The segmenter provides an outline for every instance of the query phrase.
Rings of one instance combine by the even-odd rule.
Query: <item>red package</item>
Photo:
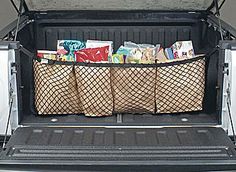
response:
[[[110,46],[104,46],[106,47],[92,48],[88,48],[80,50],[76,52],[75,53],[76,62],[97,62],[108,61],[109,47]]]

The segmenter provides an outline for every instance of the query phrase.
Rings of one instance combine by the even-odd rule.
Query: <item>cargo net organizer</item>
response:
[[[46,63],[35,59],[33,64],[34,72],[34,96],[35,106],[38,114],[42,115],[57,114],[83,114],[87,116],[109,116],[116,113],[155,114],[179,113],[183,112],[198,111],[202,110],[205,87],[205,56],[199,56],[189,59],[185,59],[162,63],[150,64],[121,64],[99,63],[86,63],[64,62],[46,60]]]

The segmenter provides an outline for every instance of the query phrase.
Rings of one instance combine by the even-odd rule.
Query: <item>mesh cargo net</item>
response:
[[[157,113],[176,113],[202,110],[202,104],[204,95],[205,87],[205,59],[199,59],[199,60],[183,64],[179,63],[170,66],[160,67],[157,68],[157,74],[156,97],[156,103]]]
[[[51,65],[45,64],[35,61],[34,64],[34,73],[35,103],[36,109],[38,112],[38,114],[78,114],[82,112],[82,108],[77,88],[75,75],[73,69],[73,65]]]
[[[111,86],[110,77],[110,68],[108,67],[98,67],[76,66],[75,68],[77,81],[78,89],[79,92],[81,97],[83,109],[83,113],[87,116],[107,116],[112,115],[113,107],[113,100]]]
[[[112,76],[111,78],[113,91],[114,101],[114,111],[120,113],[130,112],[135,113],[155,113],[155,101],[153,101],[155,98],[155,84],[156,72],[155,67],[146,68],[134,67],[123,68],[121,67],[115,67],[111,69],[112,71]]]
[[[68,63],[58,62],[54,64],[45,64],[34,61],[34,68],[35,94],[35,106],[39,114],[78,114],[82,113],[88,116],[96,117],[103,116],[108,116],[117,113],[134,113],[141,114],[146,113],[153,114],[176,113],[202,110],[202,106],[205,88],[205,57],[197,57],[192,59],[163,63],[146,65],[138,64],[99,64],[93,63],[89,64],[77,63]]]

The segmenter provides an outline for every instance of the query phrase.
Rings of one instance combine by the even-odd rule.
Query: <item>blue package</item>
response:
[[[122,46],[120,46],[116,53],[117,54],[126,55],[124,56],[129,56],[131,52],[133,49],[133,48],[126,47]]]
[[[75,61],[75,52],[77,51],[85,48],[85,43],[81,41],[75,40],[58,40],[57,49],[58,54],[60,54],[62,59],[63,57],[65,61]]]
[[[167,58],[170,60],[173,60],[174,58],[174,56],[172,48],[166,48],[165,50]]]

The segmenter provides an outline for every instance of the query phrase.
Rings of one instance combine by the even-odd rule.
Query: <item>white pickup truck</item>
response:
[[[0,133],[3,143],[0,155],[0,171],[118,171],[213,171],[236,170],[236,152],[235,148],[236,114],[236,29],[232,27],[220,19],[220,10],[224,2],[220,0],[123,0],[119,1],[111,0],[11,0],[13,5],[18,13],[18,19],[0,32]],[[97,73],[104,74],[101,70],[108,71],[109,77],[115,80],[113,71],[125,70],[138,71],[151,71],[134,78],[128,76],[121,77],[121,80],[127,77],[131,82],[123,81],[133,89],[129,92],[129,88],[122,93],[122,89],[116,92],[119,83],[111,84],[112,110],[112,115],[101,117],[88,117],[79,113],[71,113],[69,105],[62,107],[64,113],[57,113],[61,99],[66,102],[65,97],[59,97],[70,84],[64,85],[62,90],[58,89],[59,95],[52,99],[50,94],[55,87],[61,88],[59,83],[66,84],[67,82],[54,83],[47,79],[38,80],[35,62],[37,50],[56,50],[56,40],[90,40],[113,41],[113,47],[116,51],[124,41],[132,41],[138,43],[160,44],[165,48],[170,46],[177,41],[192,40],[196,54],[204,54],[204,57],[165,64],[138,65],[128,64],[101,64],[59,63],[47,64],[56,67],[68,65],[73,75],[77,75],[76,70],[84,68],[97,69],[92,76],[88,71],[85,76],[91,77],[82,83],[77,82],[77,86],[91,80]],[[99,79],[94,79],[97,83],[91,83],[77,94],[83,93],[82,100],[88,103],[81,103],[85,110],[108,110],[107,97],[97,97],[103,90],[97,88],[96,93],[90,92],[95,86],[104,88]],[[116,98],[124,95],[127,106],[117,105]],[[161,73],[165,67],[177,73],[169,73],[164,79]],[[40,112],[38,105],[41,101],[44,107],[44,112]],[[41,81],[45,83],[56,84],[52,87],[43,84],[39,87]],[[149,105],[153,108],[152,112],[146,110]],[[161,104],[160,96],[167,101]],[[39,92],[44,92],[45,97],[39,96]],[[138,89],[141,83],[145,89]],[[196,77],[201,71],[201,79]],[[52,110],[56,113],[46,113]],[[150,100],[154,103],[148,104]],[[49,98],[50,102],[45,103]],[[108,81],[114,83],[112,79]]]

